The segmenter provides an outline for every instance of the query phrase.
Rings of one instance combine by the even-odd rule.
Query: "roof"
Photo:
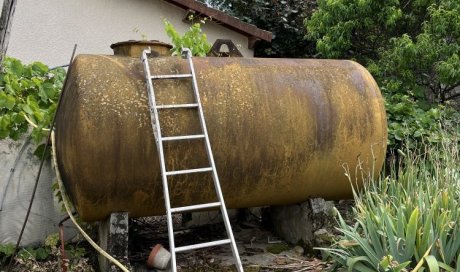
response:
[[[270,42],[272,39],[272,33],[258,28],[254,25],[246,23],[235,17],[229,15],[223,12],[216,9],[210,7],[200,2],[193,0],[163,0],[184,9],[185,10],[190,10],[194,12],[198,15],[209,17],[218,22],[223,26],[244,35],[248,37],[250,42],[250,47],[252,47],[257,40],[262,40]]]

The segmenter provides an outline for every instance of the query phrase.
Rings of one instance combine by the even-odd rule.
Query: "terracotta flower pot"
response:
[[[152,268],[161,269],[161,270],[165,269],[170,265],[171,253],[167,250],[160,244],[156,244],[152,249],[147,261],[147,266],[148,268]]]

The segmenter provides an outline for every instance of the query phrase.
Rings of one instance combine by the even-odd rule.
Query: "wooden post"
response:
[[[11,28],[13,17],[16,5],[17,0],[4,0],[3,5],[2,11],[0,19],[0,68],[7,50],[9,39]]]

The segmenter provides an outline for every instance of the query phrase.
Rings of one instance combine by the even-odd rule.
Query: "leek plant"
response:
[[[401,152],[402,158],[399,164],[391,166],[391,174],[387,177],[382,177],[373,182],[369,177],[362,190],[354,190],[355,205],[354,210],[356,220],[354,225],[346,223],[342,217],[338,215],[338,229],[341,235],[331,248],[319,248],[349,271],[367,272],[372,271],[439,271],[460,272],[460,165],[459,142],[447,137],[442,143],[434,145],[425,145],[422,150]]]

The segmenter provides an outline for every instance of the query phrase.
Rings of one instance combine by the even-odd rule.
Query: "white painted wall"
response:
[[[137,40],[142,39],[141,34],[132,31],[137,28],[150,39],[158,40],[169,43],[169,39],[165,33],[162,20],[166,17],[182,34],[191,26],[181,21],[185,15],[185,10],[160,0],[26,0],[22,0],[17,3],[7,55],[18,58],[26,63],[38,60],[52,67],[67,64],[70,58],[74,43],[78,44],[77,53],[104,54],[113,54],[109,44],[132,39]],[[253,57],[253,51],[248,48],[248,40],[245,36],[230,30],[212,21],[202,27],[211,43],[220,38],[230,39],[234,42],[245,57]]]
[[[183,34],[190,26],[181,21],[186,11],[161,0],[19,0],[16,7],[7,54],[28,63],[35,61],[41,61],[51,67],[68,64],[74,44],[78,44],[77,54],[112,54],[110,44],[131,39],[141,39],[141,34],[133,31],[136,27],[149,38],[169,43],[169,39],[164,32],[163,18],[167,19]],[[0,143],[0,218],[0,243],[15,243],[22,225],[29,202],[38,168],[39,162],[32,153],[34,148],[33,144],[28,144],[24,152],[20,152],[24,141],[14,142],[3,139]],[[54,172],[48,162],[44,169],[30,219],[23,240],[23,245],[33,244],[44,240],[46,236],[57,231],[57,224],[64,215],[59,211],[59,207],[54,200],[51,185],[55,178]],[[230,39],[237,45],[244,56],[253,57],[253,51],[248,49],[248,41],[246,37],[210,21],[202,27],[211,43],[220,38]],[[9,172],[19,156],[15,171],[10,178]],[[67,234],[75,233],[74,230],[67,230]],[[2,6],[4,0],[0,0]]]

